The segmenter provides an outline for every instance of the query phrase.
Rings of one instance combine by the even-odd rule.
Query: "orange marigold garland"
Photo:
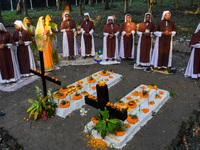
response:
[[[129,108],[133,109],[137,107],[137,105],[135,101],[130,101],[126,103],[126,106]]]
[[[80,100],[82,97],[82,95],[77,93],[73,95],[73,100]]]
[[[143,112],[144,113],[148,113],[149,111],[149,109],[147,108],[141,109]]]
[[[156,103],[154,101],[150,101],[149,104],[150,105],[154,105]]]
[[[134,124],[138,122],[139,120],[137,116],[138,115],[128,115],[127,120],[128,122]]]
[[[62,108],[66,108],[70,106],[70,101],[64,101],[64,100],[58,105]]]
[[[159,91],[159,94],[162,95],[165,93],[163,91]]]

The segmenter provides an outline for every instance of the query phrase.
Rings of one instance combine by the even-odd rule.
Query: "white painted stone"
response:
[[[111,74],[107,76],[103,76],[99,77],[100,75],[98,74],[100,71],[90,75],[94,78],[100,77],[99,78],[95,83],[90,83],[86,85],[85,84],[87,81],[87,77],[83,79],[81,79],[83,82],[83,87],[82,89],[77,91],[79,93],[83,93],[81,92],[86,91],[90,94],[95,96],[97,95],[96,90],[92,90],[91,87],[96,86],[96,84],[100,81],[104,80],[108,86],[108,88],[109,88],[118,83],[121,79],[122,75],[114,73],[109,73]],[[60,102],[59,103],[63,100],[71,101],[70,102],[70,106],[66,108],[62,108],[58,107],[56,110],[56,115],[60,116],[60,117],[64,118],[74,111],[80,109],[84,104],[85,106],[85,101],[84,96],[79,100],[71,100],[73,96],[76,93],[71,94],[73,95],[67,96],[63,99],[58,101]],[[78,81],[72,84],[70,84],[75,86],[77,85]],[[106,78],[110,80],[109,81],[105,81],[105,80]],[[113,78],[109,78],[109,76],[113,76]],[[94,74],[96,74],[99,76],[94,76]],[[57,104],[58,102],[57,100],[56,100],[55,101]]]
[[[98,134],[96,130],[92,130],[92,133],[91,133],[93,137],[101,139],[106,142],[108,146],[111,145],[115,148],[121,149],[125,146],[127,142],[131,140],[134,136],[140,129],[143,126],[153,117],[152,115],[152,111],[154,112],[158,112],[159,110],[170,97],[169,94],[169,92],[161,89],[155,90],[156,89],[151,89],[149,93],[149,98],[141,98],[138,96],[132,96],[132,94],[134,91],[138,91],[138,92],[142,91],[141,86],[145,86],[146,87],[145,91],[146,90],[150,89],[145,85],[141,85],[129,93],[124,97],[121,100],[125,102],[125,103],[129,101],[130,100],[126,100],[127,95],[128,96],[131,96],[134,100],[137,99],[138,99],[142,102],[141,103],[137,102],[137,107],[128,112],[128,116],[130,114],[135,115],[136,113],[139,119],[139,121],[135,124],[131,124],[130,122],[131,127],[126,130],[124,135],[122,136],[117,136],[110,134],[105,137],[105,139],[102,139],[100,135],[101,134]],[[91,121],[85,126],[85,127],[84,133],[85,131],[86,133],[93,128],[90,128],[96,125]],[[159,99],[155,99],[155,95],[160,91],[163,91],[164,93],[164,94],[160,96],[163,98]],[[140,110],[139,112],[139,106],[140,104],[140,109],[146,108],[150,109],[148,113],[144,113]],[[156,103],[153,105],[149,105],[148,101],[153,101]],[[125,119],[124,123],[128,123]]]

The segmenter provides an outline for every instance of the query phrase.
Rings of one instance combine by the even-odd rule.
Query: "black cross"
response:
[[[47,80],[54,83],[58,85],[61,85],[61,81],[60,81],[57,79],[49,77],[45,74],[44,64],[43,55],[43,51],[41,51],[39,50],[40,61],[41,69],[41,73],[39,70],[33,69],[29,69],[30,71],[31,72],[35,74],[36,75],[40,76],[42,78],[43,92],[45,98],[47,95],[46,80]]]
[[[99,86],[97,83],[96,87],[97,93],[97,100],[91,99],[87,97],[89,96],[85,96],[85,103],[95,108],[99,109],[104,110],[105,106],[109,112],[110,118],[111,116],[118,119],[119,119],[123,121],[127,119],[127,109],[122,109],[122,111],[119,110],[119,109],[111,107],[112,106],[106,106],[106,105],[109,101],[108,88],[106,84],[104,85],[106,86]]]

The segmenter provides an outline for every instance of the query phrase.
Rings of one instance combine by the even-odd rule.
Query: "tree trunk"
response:
[[[113,5],[113,0],[110,0],[110,7],[114,6]]]
[[[198,0],[198,7],[195,13],[193,14],[200,14],[200,0]]]
[[[84,0],[79,0],[80,8],[80,15],[83,16],[83,10]]]
[[[175,5],[175,0],[172,0],[172,4]]]
[[[2,5],[0,0],[0,22],[4,23],[1,13]]]
[[[21,14],[21,5],[22,1],[20,0],[19,0],[17,4],[17,9],[16,14],[18,14],[16,15]]]
[[[152,11],[154,4],[154,0],[149,0],[148,5],[149,7],[148,12],[152,13],[151,14],[151,17],[153,17]]]
[[[130,0],[129,5],[130,7],[132,4],[133,0]]]
[[[162,7],[163,1],[163,0],[160,0],[160,4]]]
[[[61,7],[61,0],[57,0],[57,9],[60,10],[61,9],[60,5]]]
[[[106,10],[109,9],[109,1],[107,0],[105,0],[105,8]]]
[[[180,8],[179,7],[179,0],[176,0],[176,9]]]
[[[85,4],[86,0],[84,0],[82,7],[83,10],[85,10]]]
[[[93,6],[93,0],[89,0],[90,4],[90,6]]]
[[[23,0],[23,5],[24,13],[25,17],[28,17],[28,13],[26,4],[26,0]]]
[[[62,0],[63,11],[68,12],[72,11],[71,6],[71,0]]]
[[[128,13],[128,0],[125,0],[124,7],[124,13]]]
[[[190,6],[193,6],[194,4],[194,0],[190,0]]]

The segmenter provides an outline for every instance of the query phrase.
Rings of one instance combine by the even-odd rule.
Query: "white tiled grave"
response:
[[[101,139],[106,142],[108,146],[110,145],[114,147],[115,148],[121,149],[125,146],[127,142],[133,138],[135,134],[139,131],[141,127],[145,125],[153,116],[152,115],[153,112],[158,112],[159,110],[170,97],[168,91],[160,89],[154,90],[156,89],[151,89],[149,93],[149,97],[147,98],[140,98],[140,96],[132,96],[132,93],[135,91],[141,92],[142,91],[141,86],[145,86],[146,87],[145,90],[147,90],[150,88],[145,85],[141,85],[139,86],[124,97],[121,100],[125,103],[129,101],[130,100],[126,100],[126,97],[131,96],[132,100],[139,99],[140,102],[137,102],[137,107],[133,109],[132,109],[128,112],[128,116],[130,114],[135,115],[136,113],[139,119],[139,120],[137,123],[133,124],[129,123],[131,126],[131,127],[126,129],[125,134],[122,136],[116,136],[113,134],[109,134],[104,138],[106,139],[102,139],[100,134],[95,130],[94,131],[93,129],[91,133],[93,137]],[[95,127],[95,125],[91,120],[85,127],[84,133],[85,131],[87,134],[89,129],[90,131],[94,125]],[[164,93],[163,95],[159,95],[163,98],[159,99],[155,99],[155,95],[159,93],[159,91],[163,91]],[[149,112],[147,113],[143,113],[141,109],[143,109],[144,108],[148,108],[149,110]],[[151,101],[153,101],[156,103],[153,105],[149,105],[150,100]],[[128,123],[126,120],[125,119],[124,123]],[[140,105],[140,110],[139,108]]]
[[[100,81],[105,81],[107,85],[108,87],[109,88],[121,81],[122,77],[122,75],[115,73],[111,73],[107,76],[102,76],[98,73],[100,73],[100,71],[90,75],[97,81],[94,83],[90,83],[86,85],[85,84],[87,81],[87,77],[80,80],[83,81],[83,87],[82,89],[77,91],[79,93],[83,93],[81,92],[86,91],[90,94],[95,96],[97,95],[96,90],[97,89],[93,90],[92,87],[95,86]],[[59,102],[59,104],[62,100],[65,100],[70,101],[70,106],[66,108],[60,108],[58,105],[58,108],[56,110],[56,115],[60,116],[60,117],[64,118],[74,111],[80,109],[84,104],[85,106],[85,96],[83,95],[82,99],[78,100],[72,100],[72,98],[75,93],[71,94],[73,95],[67,96],[63,99],[60,99]],[[70,84],[76,86],[78,82],[78,81],[72,84]],[[113,76],[113,78],[109,78],[109,76]],[[55,100],[56,103],[58,103],[58,102],[59,101]],[[107,77],[108,81],[106,81],[105,80]],[[94,76],[94,74],[97,74],[97,76]]]

